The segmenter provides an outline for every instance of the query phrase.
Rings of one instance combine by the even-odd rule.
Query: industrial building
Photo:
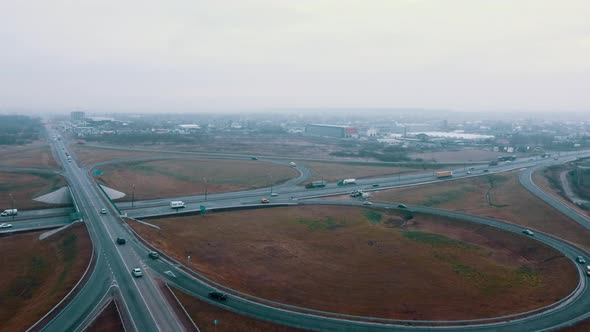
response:
[[[84,121],[85,117],[85,112],[79,111],[72,111],[70,115],[71,117],[71,121],[74,122],[79,122]]]
[[[326,137],[345,138],[358,138],[358,130],[354,127],[336,125],[320,124],[308,124],[305,129],[305,133],[311,135]]]

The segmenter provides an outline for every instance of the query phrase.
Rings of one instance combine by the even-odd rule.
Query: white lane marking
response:
[[[132,276],[132,280],[135,286],[147,309],[155,324],[158,331],[161,331],[160,327],[157,322],[153,313],[147,303],[135,279]],[[121,260],[128,271],[130,270],[123,257],[117,245],[116,245],[112,235],[105,223],[102,223],[111,240],[115,246],[116,251],[121,259]],[[87,189],[83,182],[75,172],[73,172],[79,183],[82,184],[81,189],[86,193],[87,197],[92,198],[91,201],[99,197],[93,197]],[[130,315],[133,324],[136,328],[136,325],[132,317],[131,312]],[[120,297],[124,298],[123,296]]]

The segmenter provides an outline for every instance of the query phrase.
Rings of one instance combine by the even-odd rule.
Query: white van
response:
[[[185,203],[182,201],[171,201],[170,203],[170,207],[173,208],[183,208],[185,207]]]
[[[16,209],[8,209],[6,210],[5,210],[1,213],[0,214],[2,216],[7,216],[18,215],[18,210]]]

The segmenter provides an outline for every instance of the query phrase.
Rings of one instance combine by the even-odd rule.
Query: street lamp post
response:
[[[207,197],[208,193],[207,190],[207,179],[204,177],[202,178],[205,185],[205,201],[207,201]]]
[[[134,208],[134,198],[135,186],[133,183],[132,190],[132,208]]]

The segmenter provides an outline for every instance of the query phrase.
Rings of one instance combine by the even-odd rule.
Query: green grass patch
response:
[[[310,220],[301,218],[295,219],[300,223],[306,225],[308,229],[312,231],[321,230],[331,230],[345,226],[345,222],[335,222],[332,217],[327,217],[324,219],[314,220]]]
[[[420,205],[429,206],[438,206],[442,204],[462,199],[467,193],[472,192],[476,190],[476,188],[469,187],[465,186],[466,187],[461,187],[457,189],[451,190],[445,192],[432,194],[431,195],[427,195],[427,199],[419,203]]]
[[[476,248],[473,245],[441,235],[431,233],[415,231],[407,231],[402,233],[404,237],[405,237],[416,242],[428,244],[440,247],[444,246],[451,247],[472,248]]]
[[[524,268],[519,268],[515,270],[513,272],[518,282],[522,284],[526,284],[535,287],[539,286],[541,283],[541,278],[538,271],[522,267]]]
[[[366,218],[372,223],[375,224],[380,223],[383,217],[383,215],[375,210],[368,209],[363,212],[363,213]]]

